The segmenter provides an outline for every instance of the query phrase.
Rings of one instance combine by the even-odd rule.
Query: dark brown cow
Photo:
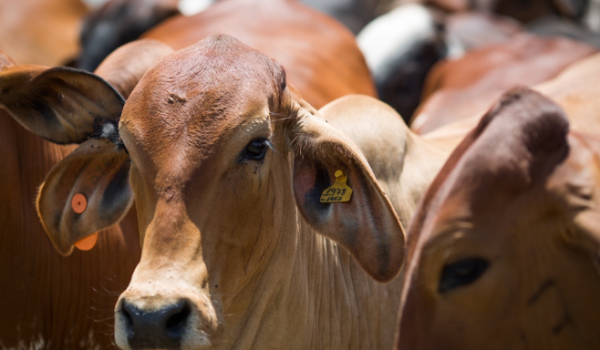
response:
[[[88,252],[74,252],[68,259],[57,255],[40,224],[34,203],[38,188],[51,168],[72,150],[73,146],[61,146],[44,140],[40,137],[61,143],[76,142],[72,137],[60,138],[53,123],[32,126],[31,121],[37,114],[25,106],[33,103],[47,113],[66,110],[56,107],[53,111],[49,104],[78,95],[78,103],[90,113],[99,112],[86,97],[99,92],[82,83],[71,90],[65,88],[73,75],[82,73],[63,68],[49,69],[39,66],[17,66],[4,53],[0,53],[0,109],[0,136],[0,149],[3,155],[0,175],[0,278],[3,282],[0,294],[0,349],[106,349],[112,347],[112,307],[120,291],[125,288],[140,257],[135,210],[123,220],[120,225],[99,232],[96,248]],[[116,52],[104,62],[97,73],[106,76],[125,96],[131,91],[149,64],[170,51],[162,43],[152,42],[133,45]],[[145,53],[146,62],[139,60],[131,65],[130,55]],[[66,209],[72,209],[69,202]]]
[[[536,92],[521,87],[504,95],[453,153],[428,191],[415,216],[409,231],[409,253],[396,347],[400,349],[594,349],[600,348],[600,275],[598,254],[600,247],[599,183],[600,136],[570,132],[566,113],[553,102]]]
[[[473,11],[494,12],[498,14],[511,17],[523,22],[528,22],[547,15],[558,15],[570,19],[580,19],[590,10],[588,7],[588,1],[576,0],[532,0],[528,1],[518,0],[425,0],[422,2],[437,6],[445,10],[453,12],[459,12],[471,10]]]
[[[458,60],[441,62],[433,68],[426,83],[423,103],[415,113],[411,128],[421,134],[426,133],[449,123],[471,117],[486,110],[502,93],[518,84],[532,86],[553,78],[571,63],[597,52],[593,47],[564,38],[544,38],[529,34],[522,33],[503,43],[470,52]]]
[[[202,349],[208,346],[223,348],[310,348],[345,349],[351,347],[366,349],[391,348],[400,290],[400,278],[386,285],[375,282],[393,279],[403,264],[403,225],[452,146],[424,141],[406,128],[399,115],[388,106],[366,96],[348,96],[323,108],[323,116],[356,140],[331,127],[287,82],[284,69],[277,63],[229,36],[212,36],[191,47],[176,52],[159,62],[144,76],[127,101],[119,123],[121,141],[95,137],[87,141],[50,171],[39,197],[39,211],[50,235],[60,253],[68,254],[74,242],[119,219],[134,193],[143,243],[143,257],[126,292],[116,307],[116,342],[122,348]],[[106,198],[92,202],[90,209],[78,217],[61,203],[70,203],[73,193],[83,193],[92,198]],[[97,104],[109,106],[117,96],[102,82],[82,75],[71,82],[86,81],[97,85]],[[108,120],[100,129],[115,130],[110,112],[95,120],[88,119],[88,129],[97,120]],[[104,169],[97,186],[91,183],[97,165]],[[76,99],[64,99],[64,103],[77,111]],[[121,180],[131,160],[128,183]]]
[[[408,123],[421,100],[421,96],[426,77],[428,73],[437,61],[446,57],[448,51],[444,39],[442,25],[434,12],[424,6],[414,4],[400,7],[378,18],[367,25],[357,36],[357,41],[365,57],[373,78],[380,99],[395,109],[404,119]]]
[[[81,52],[76,63],[76,67],[90,71],[94,71],[106,56],[121,46],[137,39],[145,32],[168,18],[180,14],[177,6],[178,0],[109,0],[85,19],[80,36]]]

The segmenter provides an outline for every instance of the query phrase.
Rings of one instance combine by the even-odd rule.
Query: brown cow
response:
[[[37,116],[25,105],[34,104],[47,112],[62,110],[52,103],[76,97],[80,107],[88,109],[93,113],[98,111],[86,97],[101,91],[85,89],[90,85],[78,84],[75,90],[64,89],[73,75],[83,73],[63,68],[51,69],[38,66],[16,66],[5,54],[0,54],[0,109],[0,136],[0,149],[3,155],[0,177],[0,278],[3,282],[0,295],[0,349],[108,349],[112,343],[112,305],[116,302],[118,293],[126,287],[140,256],[135,212],[125,218],[119,226],[110,227],[99,234],[96,248],[89,252],[75,252],[68,259],[58,256],[44,233],[44,228],[39,222],[34,203],[38,187],[50,169],[72,150],[73,146],[60,146],[40,138],[67,143],[80,140],[59,137],[52,123],[32,126],[31,119]],[[163,43],[147,42],[122,48],[107,59],[97,72],[104,76],[126,96],[150,64],[169,51]],[[147,62],[138,60],[131,66],[131,60],[122,59],[144,52]],[[117,105],[119,112],[122,105],[120,101]]]
[[[51,66],[59,65],[72,57],[78,51],[78,44],[77,39],[80,23],[87,10],[81,0],[23,0],[15,1],[5,0],[0,2],[0,44],[3,50],[18,64],[37,64]]]
[[[409,231],[409,252],[396,349],[596,349],[600,347],[600,274],[598,268],[600,240],[598,204],[600,141],[599,136],[570,132],[566,113],[553,102],[536,92],[523,88],[506,93],[453,153],[428,191],[415,216]]]
[[[553,79],[533,87],[533,89],[540,92],[549,97],[566,111],[569,118],[571,130],[585,132],[591,128],[595,129],[600,127],[600,120],[597,116],[597,111],[600,107],[600,100],[594,97],[600,95],[600,85],[596,83],[600,80],[600,54],[597,53],[572,64],[561,72],[558,76]],[[435,139],[441,137],[462,137],[477,125],[484,112],[484,110],[467,119],[447,125],[425,135],[423,137]]]
[[[102,138],[89,139],[50,172],[39,195],[38,209],[50,235],[60,253],[68,254],[75,242],[101,227],[118,221],[132,196],[128,182],[117,182],[130,158],[129,179],[135,196],[144,253],[129,287],[116,306],[116,342],[123,349],[166,348],[170,349],[229,348],[293,348],[362,349],[389,348],[392,344],[400,287],[400,278],[384,286],[372,280],[387,281],[395,277],[403,263],[404,236],[401,221],[406,221],[451,148],[439,143],[425,142],[409,132],[399,115],[388,106],[368,97],[348,96],[323,108],[323,117],[348,133],[356,143],[322,119],[287,82],[284,69],[278,64],[233,38],[223,35],[210,37],[157,63],[142,79],[126,103],[119,124],[120,141],[114,143]],[[98,199],[79,217],[61,203],[69,203],[74,192]],[[115,98],[98,79],[98,103],[110,105]],[[90,182],[98,165],[104,170],[97,187]],[[336,195],[322,196],[335,183]],[[69,108],[78,109],[74,100],[64,99]],[[327,203],[342,200],[353,189],[349,202]],[[393,208],[404,214],[399,220]]]
[[[302,93],[303,99],[317,109],[331,101],[347,94],[363,94],[376,97],[376,92],[363,56],[356,44],[354,37],[347,29],[328,16],[321,14],[294,0],[223,0],[217,2],[201,13],[190,17],[179,16],[160,25],[146,34],[145,37],[160,40],[177,50],[187,47],[212,34],[222,33],[233,36],[248,45],[275,59],[287,68],[287,75],[290,82]]]
[[[597,52],[593,47],[564,38],[544,38],[529,34],[522,33],[505,42],[470,52],[458,60],[440,63],[433,68],[427,80],[424,93],[424,101],[415,114],[410,128],[422,134],[458,120],[466,119],[488,108],[502,93],[518,84],[531,86],[551,79],[571,63]]]
[[[302,93],[305,100],[317,109],[339,97],[350,94],[363,94],[376,97],[376,91],[364,59],[351,32],[333,19],[310,8],[296,0],[220,0],[206,10],[193,16],[178,15],[164,21],[142,37],[160,40],[177,50],[190,46],[212,34],[228,34],[275,59],[288,68],[288,78]],[[82,35],[83,50],[81,54],[82,67],[88,69],[93,66],[93,62],[108,54],[111,47],[117,47],[120,38],[130,40],[139,34],[139,29],[170,14],[166,9],[174,9],[173,0],[138,0],[134,1],[112,0],[99,12],[93,14]],[[140,1],[145,4],[142,8],[146,14],[140,13],[140,6],[134,6]]]

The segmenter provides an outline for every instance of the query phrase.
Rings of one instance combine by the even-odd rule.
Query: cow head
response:
[[[432,185],[414,217],[409,233],[409,253],[397,341],[398,349],[508,349],[531,348],[543,349],[596,348],[600,343],[600,318],[598,254],[600,239],[598,208],[598,156],[588,142],[575,136],[568,136],[568,123],[564,112],[550,100],[533,91],[522,88],[507,93],[454,152]]]
[[[143,249],[142,258],[127,289],[116,306],[116,341],[121,348],[146,348],[193,349],[216,345],[224,327],[249,327],[242,319],[235,319],[257,302],[255,296],[276,295],[278,282],[292,277],[292,269],[308,257],[298,255],[298,250],[307,251],[306,239],[317,241],[316,231],[343,246],[373,278],[384,282],[396,276],[403,262],[404,235],[398,219],[362,154],[352,142],[325,122],[287,83],[284,69],[274,61],[229,36],[212,36],[191,47],[169,55],[147,72],[131,94],[123,109],[118,128],[118,139],[96,138],[87,141],[55,167],[44,182],[38,201],[40,214],[57,249],[68,255],[74,242],[104,226],[117,222],[135,197]],[[345,203],[319,203],[322,192],[333,184],[338,170],[344,173],[353,192],[351,200]],[[69,204],[75,194],[83,194],[90,203],[84,213],[76,213]]]

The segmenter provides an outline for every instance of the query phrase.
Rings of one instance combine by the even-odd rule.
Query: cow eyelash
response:
[[[261,161],[264,157],[268,149],[273,149],[273,146],[269,139],[265,138],[256,138],[248,143],[245,148],[240,157],[239,161],[242,162],[248,160]]]
[[[442,272],[438,288],[438,293],[445,293],[458,288],[466,286],[475,282],[482,276],[489,266],[489,261],[481,258],[466,258],[444,266]]]

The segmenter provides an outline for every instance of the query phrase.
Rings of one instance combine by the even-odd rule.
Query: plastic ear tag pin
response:
[[[87,206],[87,201],[86,197],[82,194],[78,193],[73,196],[71,204],[72,208],[75,213],[80,214],[84,212],[86,210]]]
[[[74,244],[76,248],[80,249],[78,250],[86,251],[90,250],[94,247],[97,242],[98,237],[98,233],[97,232],[93,233],[93,234],[78,241]]]
[[[335,175],[336,179],[334,184],[330,187],[323,191],[323,192],[319,202],[323,203],[348,202],[351,198],[352,193],[352,189],[347,185],[347,176],[342,170],[336,170]]]

